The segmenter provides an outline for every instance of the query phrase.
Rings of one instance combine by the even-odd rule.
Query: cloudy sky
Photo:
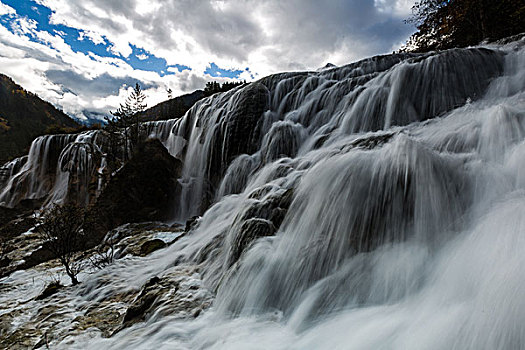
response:
[[[253,80],[272,73],[295,70],[314,70],[329,63],[341,65],[372,55],[391,52],[399,47],[415,29],[402,22],[409,16],[413,0],[52,0],[0,0],[0,72],[9,75],[19,84],[78,118],[102,116],[119,105],[128,94],[128,89],[138,81],[147,92],[149,107],[167,98],[167,88],[172,89],[175,96],[204,87],[205,81]]]

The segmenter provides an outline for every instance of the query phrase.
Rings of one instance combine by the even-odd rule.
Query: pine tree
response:
[[[140,114],[145,110],[148,105],[144,103],[146,96],[137,82],[135,87],[126,101],[126,105],[129,112],[128,116],[129,116],[131,122],[130,125],[130,130],[131,138],[130,136],[131,145],[134,146],[139,144],[141,140],[141,131]]]
[[[140,114],[145,110],[148,105],[144,103],[146,96],[137,82],[135,87],[126,100],[124,104],[120,104],[120,107],[115,111],[109,112],[113,115],[112,119],[106,118],[107,123],[106,130],[108,132],[110,139],[110,148],[115,149],[114,147],[121,147],[123,151],[123,160],[127,161],[132,148],[141,142],[141,136],[142,126],[140,122]],[[119,138],[122,138],[122,142],[120,142]]]

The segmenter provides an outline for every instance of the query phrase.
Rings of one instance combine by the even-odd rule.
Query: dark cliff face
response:
[[[101,238],[109,230],[124,223],[163,220],[168,220],[172,218],[175,203],[180,191],[180,185],[177,180],[182,168],[181,162],[173,157],[169,153],[159,140],[154,139],[147,141],[137,149],[130,161],[111,179],[93,206],[88,210],[88,219],[91,218],[91,227],[94,239]]]
[[[264,112],[268,107],[270,98],[268,89],[263,85],[259,83],[252,83],[243,89],[232,109],[221,118],[216,129],[214,137],[215,145],[211,148],[210,161],[210,167],[209,171],[212,178],[212,183],[217,183],[221,179],[230,163],[240,154],[254,154],[260,147],[261,118]],[[213,176],[219,177],[214,181]]]
[[[42,100],[36,95],[25,90],[8,77],[0,74],[0,164],[5,162],[10,159],[20,156],[27,152],[31,143],[35,137],[45,134],[48,129],[55,128],[77,128],[79,125],[72,119],[62,112],[58,110],[49,103]]]

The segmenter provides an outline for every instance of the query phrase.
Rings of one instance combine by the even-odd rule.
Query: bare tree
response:
[[[78,251],[82,249],[84,245],[84,240],[82,228],[84,220],[84,213],[82,209],[74,205],[67,204],[62,206],[56,205],[44,211],[38,221],[37,230],[44,240],[46,248],[58,259],[63,266],[67,275],[69,276],[73,285],[77,285],[79,282],[76,276],[83,270],[83,263],[78,257]]]

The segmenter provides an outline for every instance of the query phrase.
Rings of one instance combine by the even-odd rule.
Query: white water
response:
[[[187,216],[197,213],[206,190],[218,201],[204,213],[197,229],[168,248],[142,261],[121,262],[94,276],[88,276],[75,295],[88,304],[97,292],[126,289],[131,279],[144,284],[151,276],[168,274],[175,260],[180,265],[200,263],[199,279],[217,294],[212,308],[195,319],[152,317],[105,340],[96,331],[64,340],[58,347],[87,349],[525,349],[525,133],[525,50],[522,42],[503,47],[489,47],[494,51],[455,50],[439,55],[412,58],[395,56],[315,73],[278,75],[261,80],[267,91],[268,103],[256,127],[258,133],[250,136],[258,148],[231,161],[224,156],[229,152],[223,140],[220,161],[211,160],[224,121],[242,97],[243,88],[199,102],[184,118],[176,122],[165,144],[171,144],[170,152],[184,159],[185,206],[178,215]],[[254,218],[277,227],[277,233],[249,241],[241,227]],[[209,168],[219,164],[222,181],[216,185]],[[271,206],[292,192],[291,205]],[[277,208],[286,212],[283,222],[275,218]],[[82,290],[95,287],[91,295]],[[247,243],[239,252],[239,242]]]
[[[0,167],[0,205],[14,207],[21,201],[25,199],[38,199],[45,203],[62,203],[67,199],[73,200],[80,205],[86,206],[98,195],[105,185],[107,180],[106,167],[107,138],[103,131],[96,130],[73,134],[44,135],[35,139],[32,143],[28,156],[17,158]],[[151,122],[146,124],[146,131],[152,137],[159,138],[169,150],[175,148],[174,142],[168,138],[175,119],[161,122]]]

